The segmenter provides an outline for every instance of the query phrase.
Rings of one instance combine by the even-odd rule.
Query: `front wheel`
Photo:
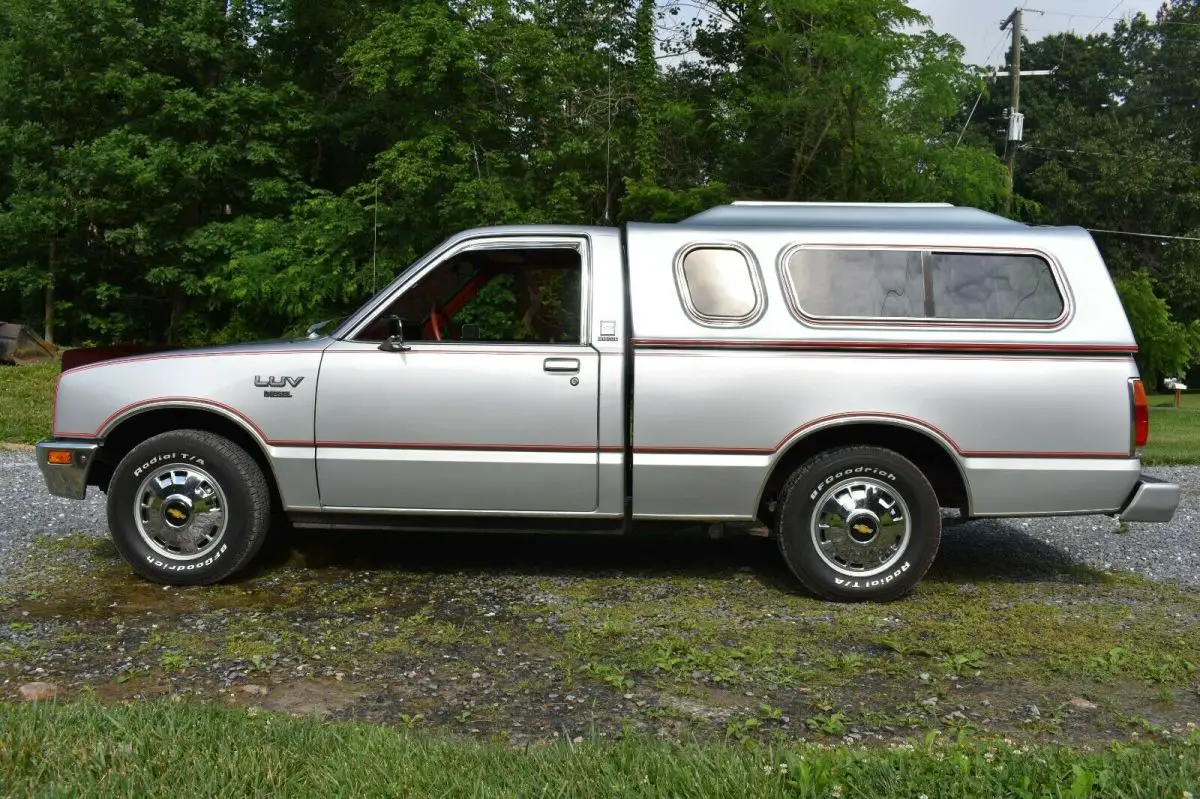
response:
[[[838,601],[888,601],[905,595],[921,580],[932,563],[941,540],[941,515],[936,493],[923,473],[908,459],[891,450],[866,446],[852,446],[825,452],[810,459],[792,474],[781,491],[776,536],[780,550],[792,573],[808,589],[822,598]]]
[[[114,544],[136,573],[160,584],[193,585],[217,583],[238,571],[259,552],[270,526],[270,491],[261,469],[248,452],[222,436],[199,430],[179,430],[156,435],[133,448],[116,467],[108,492],[107,515]]]

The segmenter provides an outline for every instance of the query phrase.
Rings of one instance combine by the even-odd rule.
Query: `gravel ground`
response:
[[[0,450],[0,575],[22,560],[35,535],[43,533],[78,532],[106,536],[107,528],[105,518],[104,495],[95,489],[90,489],[88,498],[82,502],[53,497],[46,489],[32,453]]]
[[[1145,469],[1146,474],[1178,483],[1181,487],[1181,502],[1172,521],[1166,524],[1129,523],[1127,531],[1117,534],[1118,523],[1109,517],[1047,518],[1010,520],[1003,522],[976,522],[962,529],[997,534],[1011,533],[1013,527],[1058,550],[1071,561],[1110,571],[1125,571],[1139,574],[1154,580],[1175,582],[1181,586],[1200,587],[1200,467],[1154,467]]]
[[[1011,548],[1014,528],[1027,543],[1042,542],[1065,560],[1106,570],[1134,572],[1155,580],[1175,581],[1183,585],[1200,587],[1200,493],[1200,467],[1156,467],[1146,473],[1180,483],[1183,491],[1181,506],[1170,524],[1129,523],[1127,531],[1116,535],[1117,523],[1109,517],[1038,518],[975,522],[946,531],[946,543],[956,551],[968,550],[986,558],[990,543],[1004,537]],[[76,532],[106,536],[104,496],[93,488],[84,502],[54,498],[46,490],[31,453],[0,451],[0,575],[22,559],[36,534]]]

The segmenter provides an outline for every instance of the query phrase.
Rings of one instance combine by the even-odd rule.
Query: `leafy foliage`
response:
[[[347,313],[424,251],[457,230],[482,224],[671,222],[730,199],[945,201],[999,211],[1009,207],[1003,153],[1005,81],[985,81],[963,62],[962,44],[938,32],[905,0],[659,0],[326,0],[320,4],[272,0],[10,0],[0,10],[0,317],[42,326],[59,342],[80,345],[140,340],[186,344],[294,334],[315,320]],[[1032,221],[1193,235],[1200,229],[1200,152],[1195,39],[1184,33],[1200,20],[1195,3],[1171,0],[1158,21],[1138,16],[1104,36],[1059,35],[1025,45],[1026,65],[1060,67],[1055,74],[1022,84],[1027,139],[1017,161],[1015,213]],[[1174,320],[1200,319],[1195,244],[1096,234],[1115,275],[1148,272]],[[1192,356],[1169,325],[1141,335],[1150,368],[1186,368]],[[482,333],[511,298],[496,285],[469,310]]]
[[[900,0],[764,0],[707,4],[702,12],[640,0],[499,0],[296,3],[241,0],[12,0],[0,14],[0,246],[0,316],[42,325],[60,342],[87,344],[135,339],[191,343],[293,333],[316,319],[344,314],[435,242],[461,228],[492,223],[550,222],[611,224],[630,219],[673,221],[736,196],[826,199],[944,199],[994,206],[1003,198],[1003,170],[996,156],[983,147],[946,148],[947,117],[974,87],[956,41],[902,30],[923,18]],[[509,302],[501,285],[491,301]]]
[[[1024,137],[1014,176],[1019,215],[1035,223],[1079,225],[1099,230],[1200,238],[1200,83],[1195,66],[1200,57],[1200,5],[1188,0],[1166,0],[1153,20],[1142,14],[1117,23],[1112,33],[1091,35],[1056,34],[1023,45],[1022,69],[1055,69],[1054,73],[1021,82],[1021,110],[1025,114]],[[1155,382],[1164,374],[1180,374],[1200,360],[1191,331],[1200,314],[1200,245],[1193,241],[1095,232],[1095,238],[1118,283],[1142,351],[1141,363]],[[1008,78],[998,79],[978,108],[963,141],[982,145],[989,141],[1002,150],[1009,93]]]
[[[1180,375],[1190,365],[1200,360],[1200,321],[1194,319],[1186,325],[1172,319],[1166,302],[1155,294],[1151,279],[1147,272],[1139,271],[1128,276],[1118,277],[1115,282],[1140,349],[1138,360],[1141,376],[1149,386],[1156,386],[1163,377]]]

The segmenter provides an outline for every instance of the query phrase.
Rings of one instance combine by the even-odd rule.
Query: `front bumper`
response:
[[[1151,522],[1170,522],[1180,502],[1180,485],[1144,475],[1139,480],[1127,502],[1118,515],[1122,521]]]
[[[95,443],[49,440],[40,442],[36,446],[37,460],[47,487],[51,494],[61,497],[80,500],[85,498],[88,473],[99,445]],[[57,453],[65,452],[69,453],[69,461],[65,463],[51,463],[49,459],[51,450]]]

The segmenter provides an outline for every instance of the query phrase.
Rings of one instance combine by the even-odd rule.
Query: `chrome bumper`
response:
[[[88,472],[99,444],[93,443],[49,440],[40,442],[36,446],[37,460],[47,487],[51,494],[61,497],[80,500],[85,498]],[[53,464],[49,462],[48,455],[51,450],[60,451],[64,450],[71,453],[70,462],[65,464]]]
[[[1139,480],[1130,498],[1118,515],[1122,521],[1151,522],[1170,522],[1180,502],[1180,489],[1179,485],[1143,475]]]

